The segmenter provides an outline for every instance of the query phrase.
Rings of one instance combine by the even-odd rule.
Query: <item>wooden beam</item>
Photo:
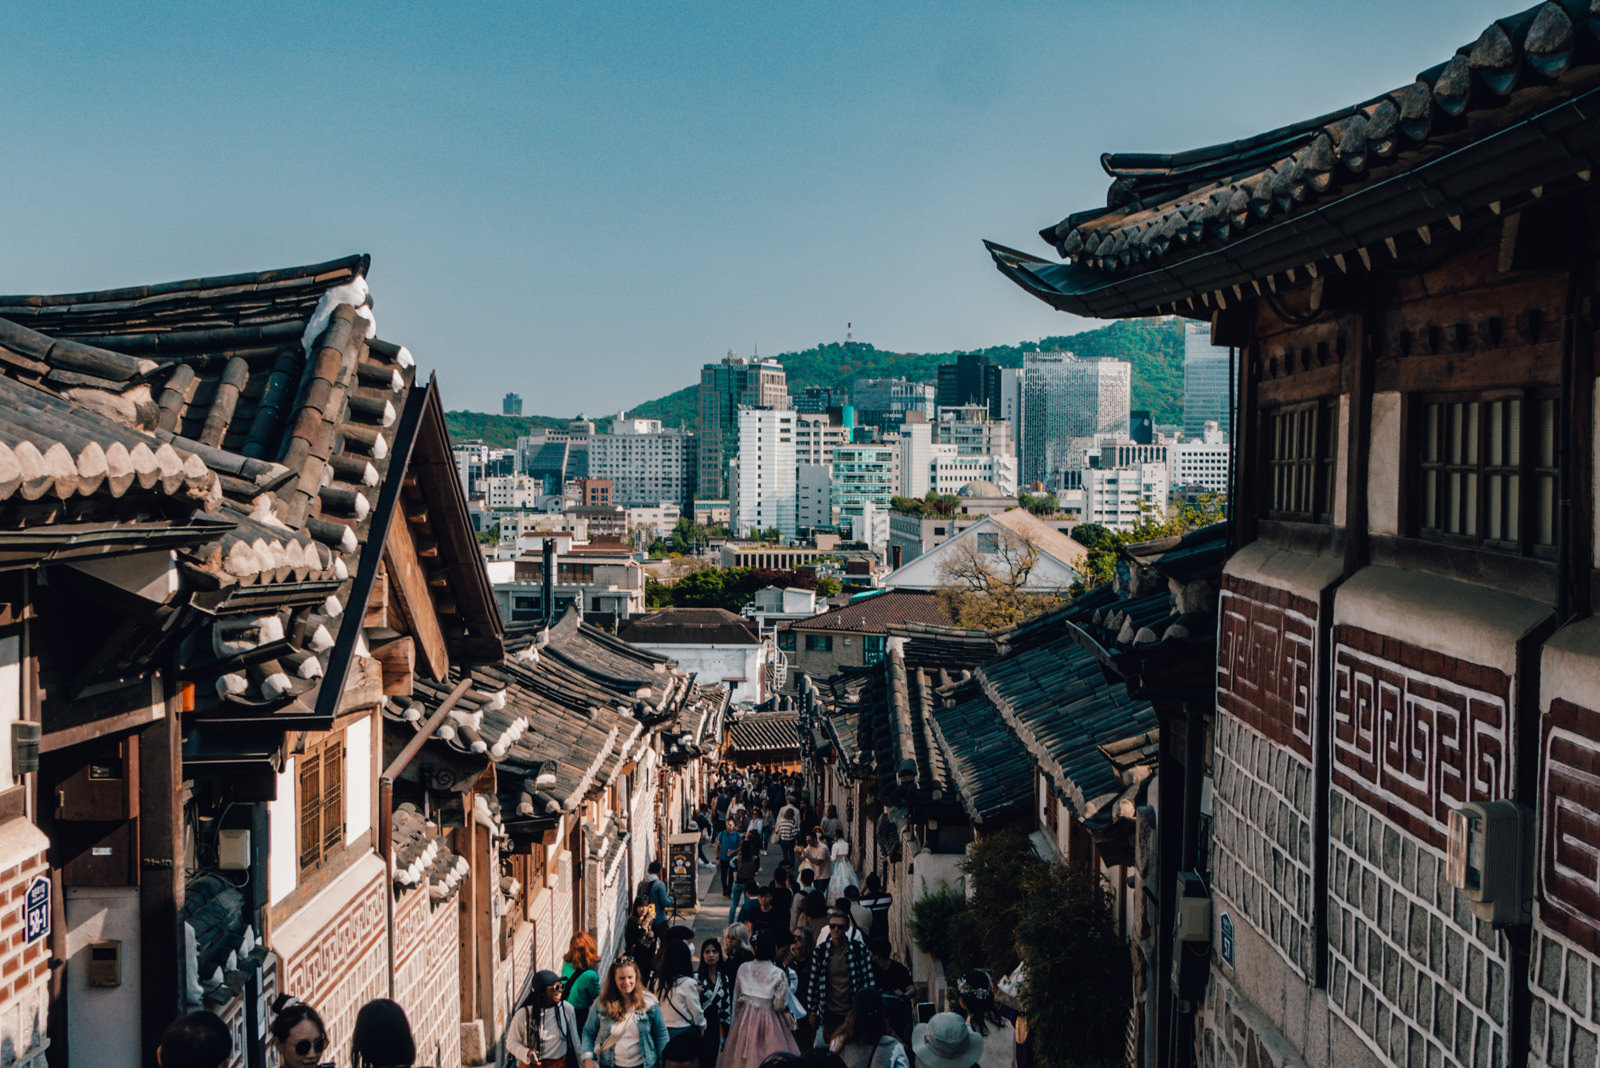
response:
[[[395,639],[373,647],[372,655],[381,667],[383,682],[383,693],[387,696],[410,696],[413,691],[413,677],[415,661],[415,643],[410,636]]]
[[[338,714],[360,709],[367,709],[379,704],[384,696],[382,669],[378,661],[370,657],[354,657],[346,676],[346,684],[339,701]]]
[[[386,572],[381,565],[375,577],[372,592],[369,597],[362,625],[367,628],[388,626],[388,585]]]
[[[409,524],[402,515],[391,523],[385,547],[385,558],[393,592],[412,635],[421,647],[423,663],[430,677],[437,681],[443,681],[449,672],[449,658],[441,625],[430,596],[428,578],[415,551]]]

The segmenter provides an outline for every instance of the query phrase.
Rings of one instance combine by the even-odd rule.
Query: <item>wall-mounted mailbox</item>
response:
[[[1532,877],[1533,813],[1530,807],[1515,801],[1501,800],[1489,802],[1468,802],[1449,813],[1446,879],[1466,897],[1475,916],[1499,926],[1531,922]]]
[[[102,940],[89,943],[89,959],[88,982],[91,987],[113,987],[120,986],[122,982],[122,942],[115,940]]]

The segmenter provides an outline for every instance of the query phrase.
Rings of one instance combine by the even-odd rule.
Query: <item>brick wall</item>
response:
[[[1229,574],[1220,595],[1217,683],[1218,707],[1214,722],[1214,812],[1212,869],[1217,893],[1266,938],[1296,973],[1307,980],[1315,975],[1312,820],[1314,807],[1311,757],[1315,715],[1317,604],[1306,597]]]
[[[1444,878],[1448,812],[1463,801],[1496,799],[1511,795],[1514,742],[1511,678],[1503,672],[1343,624],[1333,630],[1333,787],[1330,799],[1329,1004],[1379,1055],[1393,1065],[1435,1060],[1467,1064],[1506,1064],[1512,959],[1508,939],[1471,914],[1467,902]]]
[[[1600,848],[1600,699],[1595,696],[1594,680],[1600,677],[1600,620],[1589,619],[1568,627],[1553,638],[1544,651],[1541,698],[1545,705],[1540,728],[1538,834],[1536,840],[1537,891],[1531,967],[1533,1001],[1530,1028],[1530,1065],[1536,1068],[1600,1064]]]
[[[45,854],[39,853],[0,873],[0,894],[5,904],[0,911],[0,1046],[5,1064],[19,1068],[42,1068],[47,1045],[46,1032],[49,1002],[47,985],[49,937],[39,937],[30,943],[26,942],[23,917],[26,890],[32,878],[48,874]],[[58,915],[52,918],[56,924],[63,923],[63,918]]]
[[[282,990],[317,1008],[328,1029],[333,1051],[338,1051],[337,1060],[348,1062],[348,1049],[357,1010],[369,1000],[388,996],[388,969],[382,875],[381,871],[346,900],[333,916],[282,966]],[[308,908],[289,918],[287,926],[303,922]]]
[[[405,1011],[410,1022],[420,1062],[439,1065],[458,1064],[461,1060],[459,940],[459,911],[456,897],[434,903],[425,888],[404,892],[395,905],[396,972],[395,977],[395,999]]]
[[[1315,942],[1313,932],[1311,810],[1312,766],[1228,715],[1219,713],[1214,723],[1214,821],[1212,843],[1212,868],[1216,892],[1267,939],[1303,980],[1315,976]]]

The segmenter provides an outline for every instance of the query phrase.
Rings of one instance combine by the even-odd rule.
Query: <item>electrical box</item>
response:
[[[24,721],[12,723],[13,776],[17,778],[27,774],[37,772],[39,768],[39,749],[42,727],[38,722]]]
[[[113,940],[102,940],[89,943],[89,954],[88,983],[91,987],[115,987],[121,985],[122,955],[122,942]]]
[[[1209,943],[1212,939],[1212,903],[1210,895],[1198,875],[1183,871],[1179,876],[1179,897],[1177,903],[1175,941],[1189,943]]]
[[[251,837],[249,829],[240,828],[225,828],[218,831],[218,869],[225,871],[240,871],[249,870]]]
[[[1449,813],[1446,879],[1466,897],[1475,916],[1500,927],[1531,922],[1534,819],[1531,807],[1509,800],[1487,802],[1468,802]]]

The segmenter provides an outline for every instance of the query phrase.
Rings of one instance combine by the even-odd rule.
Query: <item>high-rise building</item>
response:
[[[796,502],[795,413],[784,409],[741,407],[737,411],[736,456],[729,462],[727,480],[732,531],[739,536],[775,527],[787,538],[796,533]]]
[[[1232,448],[1215,421],[1207,421],[1202,430],[1199,440],[1181,442],[1171,447],[1169,467],[1172,488],[1200,485],[1212,493],[1226,493],[1228,489],[1229,463]]]
[[[1166,515],[1169,484],[1168,467],[1163,463],[1145,463],[1136,466],[1104,469],[1087,468],[1082,471],[1083,522],[1099,524],[1113,530],[1131,530],[1147,518],[1160,519]]]
[[[999,418],[1010,424],[1012,439],[1019,449],[1023,436],[1023,411],[1021,386],[1024,368],[1001,368],[999,389],[1000,401]]]
[[[940,408],[938,420],[933,425],[933,443],[955,445],[959,456],[995,455],[1015,455],[1015,443],[1010,422],[991,417],[990,409],[981,405]]]
[[[503,414],[511,416],[522,416],[522,398],[519,393],[509,392],[503,396]]]
[[[1230,361],[1228,348],[1211,345],[1208,324],[1190,322],[1185,325],[1184,378],[1184,406],[1183,427],[1186,436],[1197,438],[1202,437],[1207,421],[1215,421],[1225,437],[1231,435],[1229,403]]]
[[[1029,353],[1024,359],[1022,390],[1023,425],[1021,477],[1025,483],[1050,482],[1065,464],[1072,438],[1092,438],[1101,434],[1128,435],[1131,382],[1131,364],[1111,358],[1081,359],[1069,352]]]
[[[789,403],[785,369],[776,360],[738,357],[731,353],[719,363],[704,365],[698,392],[698,470],[696,496],[703,499],[723,499],[731,496],[727,481],[729,461],[737,454],[739,432],[738,410],[742,407],[777,410],[788,409]]]
[[[851,394],[858,424],[893,430],[903,424],[910,413],[919,412],[926,418],[933,418],[935,388],[930,384],[892,378],[859,378],[852,383]]]
[[[832,465],[799,462],[796,469],[796,524],[799,531],[830,529],[837,525],[833,514],[831,490]]]
[[[570,480],[589,477],[589,455],[590,445],[595,432],[595,424],[581,416],[569,422],[567,431],[568,443],[566,478]]]
[[[937,372],[937,405],[941,408],[980,405],[987,407],[992,417],[1001,419],[1001,368],[988,357],[977,354],[961,354],[954,363],[939,365]]]
[[[891,498],[900,492],[900,451],[893,443],[843,445],[835,450],[833,481],[833,503],[842,517],[857,517],[863,515],[863,505],[870,502],[882,510],[887,508]]]
[[[663,429],[660,420],[630,419],[620,414],[612,423],[610,433],[594,436],[589,442],[589,472],[592,477],[610,480],[613,486],[611,502],[626,508],[636,508],[669,502],[682,505],[694,489],[688,478],[694,468],[694,438],[682,430]]]
[[[823,414],[832,409],[851,405],[849,390],[843,387],[829,386],[808,386],[799,392],[791,395],[792,407],[798,412],[806,414]]]
[[[853,431],[853,408],[847,405],[818,414],[796,412],[795,440],[796,462],[802,464],[832,464],[835,447],[851,442]]]

